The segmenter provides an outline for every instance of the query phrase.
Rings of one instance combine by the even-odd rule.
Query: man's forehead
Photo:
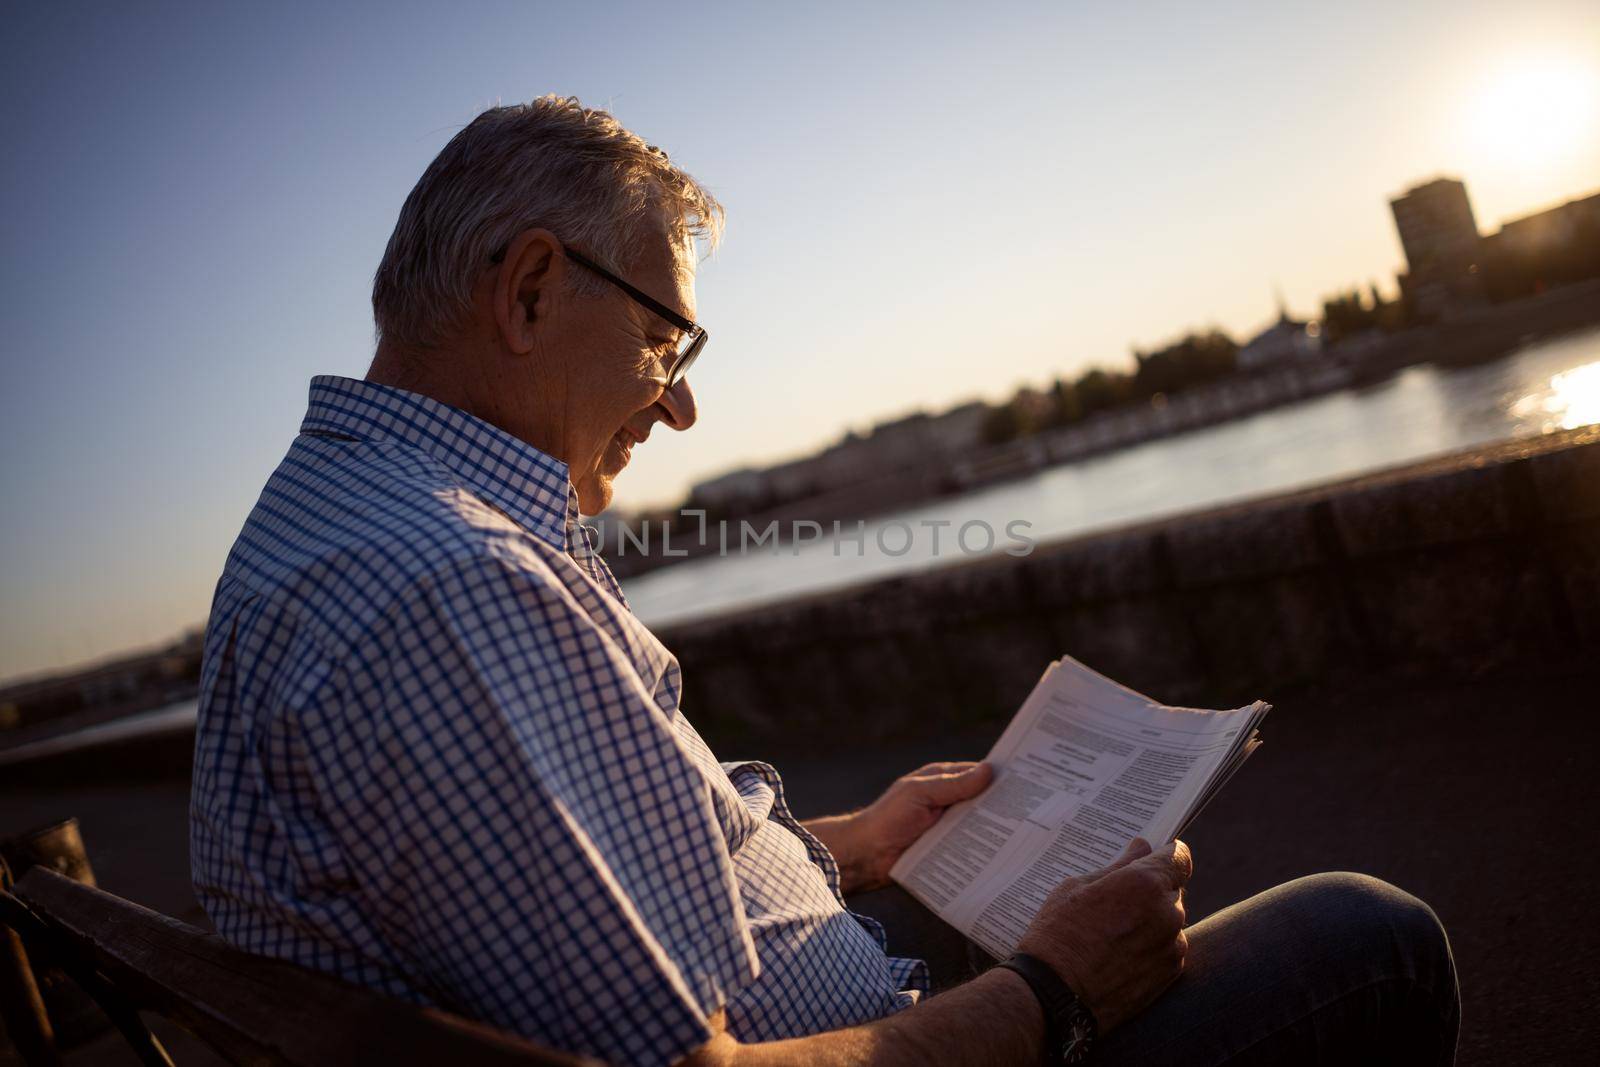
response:
[[[664,279],[676,284],[686,284],[692,288],[697,262],[693,243],[659,239],[646,241],[636,267],[642,277],[653,280]]]
[[[691,320],[696,317],[695,279],[697,264],[693,242],[657,240],[648,243],[633,268],[629,280],[641,290]],[[668,341],[675,339],[681,331],[642,308],[637,308],[650,330],[650,334],[655,340]]]
[[[668,293],[668,303],[682,312],[687,317],[693,320],[695,309],[695,288],[697,265],[696,249],[693,240],[666,242],[665,254],[671,258],[663,264],[672,287]]]
[[[672,259],[672,271],[675,279],[679,284],[687,287],[692,294],[698,263],[695,244],[691,238],[683,241],[670,242],[669,248]]]

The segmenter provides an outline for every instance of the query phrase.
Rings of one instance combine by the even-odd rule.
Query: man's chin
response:
[[[613,493],[612,481],[614,477],[595,470],[574,483],[578,498],[580,511],[587,516],[598,515],[608,507],[612,499]]]

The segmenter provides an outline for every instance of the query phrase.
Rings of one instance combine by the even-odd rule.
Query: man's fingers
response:
[[[1187,844],[1178,839],[1171,843],[1174,851],[1173,861],[1175,869],[1180,876],[1175,887],[1181,890],[1192,877],[1194,868],[1191,852]]]
[[[911,773],[910,777],[928,777],[964,773],[980,766],[979,761],[943,761],[926,764]]]
[[[1083,876],[1082,883],[1089,884],[1150,854],[1151,845],[1141,837],[1136,837],[1129,842],[1119,857],[1106,867]]]
[[[1143,861],[1161,876],[1172,890],[1181,890],[1192,876],[1193,870],[1193,860],[1188,846],[1180,840],[1176,840],[1150,853]]]
[[[978,795],[989,785],[993,777],[992,767],[986,763],[950,764],[960,769],[917,779],[917,785],[926,799],[939,806],[947,806]]]

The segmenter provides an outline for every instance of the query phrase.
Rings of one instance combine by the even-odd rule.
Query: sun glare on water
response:
[[[1521,398],[1511,409],[1514,416],[1537,424],[1543,433],[1600,423],[1600,362],[1594,362],[1552,376],[1548,388]]]

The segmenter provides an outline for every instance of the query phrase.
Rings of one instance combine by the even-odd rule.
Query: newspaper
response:
[[[988,755],[996,779],[981,797],[955,805],[896,862],[890,876],[930,909],[999,959],[1010,954],[1051,890],[1068,876],[1090,873],[1114,861],[1136,835],[1158,845],[1176,838],[1259,744],[1256,728],[1271,707],[1261,701],[1229,712],[1165,707],[1066,657],[1052,663]]]

